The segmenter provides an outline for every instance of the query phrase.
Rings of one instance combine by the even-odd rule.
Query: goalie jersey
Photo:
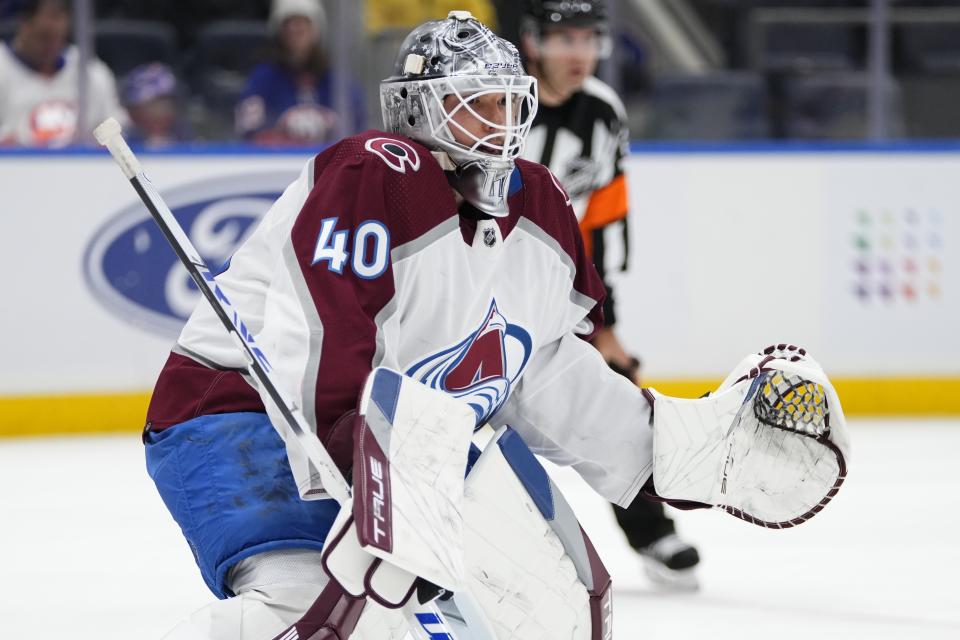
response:
[[[364,381],[373,367],[387,366],[470,404],[478,426],[508,424],[520,432],[531,449],[561,465],[572,465],[604,498],[628,505],[651,474],[650,410],[639,389],[611,371],[585,340],[602,322],[603,285],[584,249],[571,202],[552,174],[540,164],[519,160],[509,185],[509,216],[493,219],[461,210],[438,162],[425,147],[401,136],[370,131],[333,145],[310,161],[234,255],[218,282],[270,359],[277,375],[335,459],[350,455],[352,418]],[[159,431],[201,415],[242,411],[267,411],[286,439],[284,421],[263,401],[245,372],[243,357],[208,304],[201,303],[188,320],[158,380],[148,413],[147,430]],[[322,497],[322,487],[290,437],[289,458],[301,496]]]

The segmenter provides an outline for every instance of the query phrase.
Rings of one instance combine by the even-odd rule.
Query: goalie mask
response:
[[[482,212],[494,216],[505,216],[508,212],[506,197],[515,159],[520,153],[536,112],[536,80],[524,73],[517,50],[512,44],[494,34],[466,11],[452,11],[446,20],[425,22],[410,33],[401,46],[393,75],[381,82],[380,95],[385,130],[409,137],[446,156],[439,158],[452,187]]]

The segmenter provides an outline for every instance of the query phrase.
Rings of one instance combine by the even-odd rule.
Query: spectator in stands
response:
[[[184,123],[178,116],[178,96],[177,81],[173,72],[168,66],[161,63],[151,63],[134,68],[123,80],[121,93],[123,102],[130,115],[131,125],[125,133],[128,141],[150,147],[161,147],[191,138]]]
[[[71,27],[71,9],[69,0],[32,0],[25,4],[15,36],[10,44],[0,43],[0,144],[26,146],[55,147],[92,139],[92,128],[110,115],[126,122],[126,115],[119,103],[114,75],[103,62],[94,58],[89,61],[87,68],[88,79],[83,130],[78,130],[78,78],[80,67],[78,49],[67,42]]]
[[[236,108],[236,128],[243,137],[264,144],[304,144],[333,141],[337,136],[362,131],[365,118],[362,92],[352,79],[348,84],[349,113],[336,113],[336,81],[328,66],[323,44],[326,28],[326,16],[318,0],[274,0],[269,21],[272,51],[270,60],[254,68]]]

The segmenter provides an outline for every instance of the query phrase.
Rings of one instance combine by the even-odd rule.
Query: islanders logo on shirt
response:
[[[459,343],[417,362],[405,373],[431,387],[445,392],[468,403],[475,411],[477,418],[476,425],[481,426],[503,405],[528,362],[532,349],[532,341],[530,335],[523,327],[509,322],[498,310],[497,303],[493,300],[484,318],[477,329]]]

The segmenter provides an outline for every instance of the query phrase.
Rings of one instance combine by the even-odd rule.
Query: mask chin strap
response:
[[[435,156],[439,153],[447,159],[440,162],[451,187],[462,195],[464,199],[483,213],[495,217],[506,217],[509,212],[507,201],[509,183],[514,167],[513,161],[506,162],[501,166],[492,167],[482,161],[470,161],[459,166],[455,165],[446,153],[434,152]]]

